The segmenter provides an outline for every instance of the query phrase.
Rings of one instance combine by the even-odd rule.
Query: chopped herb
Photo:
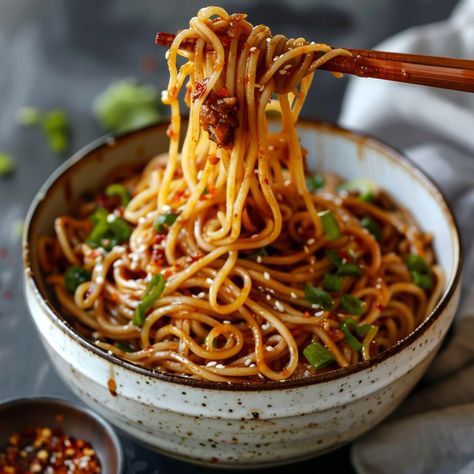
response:
[[[360,299],[351,295],[343,295],[341,299],[341,307],[346,311],[351,314],[358,315],[362,315],[365,311],[366,306],[364,302]]]
[[[321,174],[317,174],[315,175],[311,175],[306,178],[306,185],[308,190],[312,193],[323,187],[324,187],[325,183],[324,176]]]
[[[335,292],[340,292],[342,288],[343,284],[343,277],[341,276],[329,273],[325,273],[323,279],[323,284],[324,288],[328,291]]]
[[[423,257],[413,254],[412,255],[408,255],[406,258],[406,264],[409,270],[412,271],[416,271],[422,273],[428,273],[431,271],[429,266]]]
[[[0,152],[0,176],[6,176],[12,174],[15,169],[15,163],[11,155],[9,154]]]
[[[134,348],[129,344],[118,342],[116,342],[115,345],[118,349],[124,352],[130,353],[135,351],[135,348]]]
[[[20,108],[17,112],[16,119],[17,123],[24,126],[32,126],[40,124],[41,116],[41,110],[35,107],[29,106],[25,106]]]
[[[201,195],[202,196],[208,195],[209,193],[209,191],[207,187],[205,187],[202,192]]]
[[[305,298],[309,303],[314,304],[320,307],[324,310],[328,311],[332,309],[333,305],[333,300],[329,293],[319,288],[316,288],[306,283],[304,290]]]
[[[362,200],[368,202],[373,201],[377,192],[377,185],[371,180],[361,178],[363,179],[356,179],[347,181],[338,186],[337,191],[353,191],[358,193],[358,197]]]
[[[303,354],[313,368],[318,369],[322,368],[330,364],[335,361],[335,360],[331,352],[318,342],[313,342],[307,346],[303,351]]]
[[[121,206],[126,207],[130,201],[131,198],[129,190],[123,185],[121,184],[115,183],[108,186],[107,187],[105,191],[105,194],[110,197],[111,196],[119,196],[121,200]]]
[[[416,285],[425,290],[431,289],[433,285],[433,281],[432,272],[430,267],[426,261],[421,256],[412,254],[406,258],[406,264],[412,276],[413,281]]]
[[[93,222],[94,226],[86,241],[94,247],[103,247],[108,250],[112,248],[116,245],[120,244],[129,240],[132,230],[127,222],[113,214],[108,214],[104,208],[99,208],[90,216],[90,220]]]
[[[341,238],[341,232],[337,221],[331,211],[327,210],[318,213],[321,220],[325,233],[329,240],[335,240]]]
[[[165,225],[168,229],[171,225],[173,225],[177,218],[178,218],[178,214],[174,213],[169,213],[165,214],[162,214],[158,215],[155,221],[153,226],[157,233],[163,233],[165,229]]]
[[[41,118],[41,123],[42,129],[48,141],[51,150],[57,154],[61,154],[65,152],[69,146],[68,127],[68,120],[66,112],[61,109],[54,109],[43,114]]]
[[[260,256],[262,257],[269,256],[268,251],[266,247],[263,247],[255,249],[250,253],[245,255],[244,254],[243,258],[250,259],[254,259]]]
[[[362,218],[360,222],[362,227],[372,234],[373,237],[378,241],[380,240],[382,236],[382,232],[380,228],[374,220],[370,217],[366,216],[366,217]]]
[[[411,272],[411,273],[413,280],[414,283],[421,288],[425,290],[429,290],[432,288],[433,284],[433,279],[431,274],[425,274],[420,272],[414,271]]]
[[[367,324],[361,325],[357,324],[354,320],[348,319],[342,324],[341,329],[345,336],[345,340],[352,349],[358,352],[362,350],[363,346],[354,336],[351,331],[351,329],[355,333],[357,337],[365,336],[372,327],[371,325]]]
[[[152,275],[151,281],[148,284],[146,289],[142,300],[137,307],[134,314],[133,321],[134,325],[141,327],[145,320],[145,314],[154,304],[160,297],[165,287],[165,280],[162,274]]]
[[[338,267],[337,274],[340,275],[347,275],[360,276],[362,273],[361,269],[354,263],[350,262],[345,262],[347,263],[340,263],[342,264]]]
[[[96,98],[93,105],[94,112],[102,128],[112,131],[119,132],[129,131],[158,122],[163,118],[159,96],[155,88],[149,85],[141,85],[134,80],[121,80],[111,84],[107,89]]]
[[[343,260],[338,251],[334,249],[330,249],[326,251],[326,255],[330,260],[332,263],[338,266],[342,264]]]
[[[84,268],[76,265],[68,268],[64,275],[64,279],[65,287],[69,293],[74,294],[77,288],[83,283],[91,280],[91,274]]]

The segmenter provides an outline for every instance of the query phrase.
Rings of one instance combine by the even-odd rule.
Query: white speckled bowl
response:
[[[24,240],[25,286],[27,302],[32,316],[53,363],[62,377],[84,401],[121,429],[159,451],[194,463],[215,464],[228,468],[264,467],[311,457],[349,442],[381,421],[401,402],[424,373],[437,351],[449,327],[458,303],[461,253],[455,220],[444,198],[432,182],[400,154],[375,139],[325,124],[302,122],[299,126],[302,145],[309,150],[309,162],[314,168],[335,172],[347,178],[370,177],[387,190],[403,205],[411,210],[424,229],[433,233],[435,250],[446,277],[445,291],[435,309],[415,331],[390,349],[359,365],[306,379],[249,386],[241,384],[230,385],[161,374],[140,368],[109,355],[81,336],[62,318],[60,309],[54,306],[39,269],[36,243],[40,235],[52,232],[54,217],[72,211],[69,203],[83,191],[98,188],[105,175],[119,165],[142,163],[159,152],[167,150],[166,124],[150,127],[113,139],[100,139],[76,154],[53,174],[34,199],[28,215]],[[108,382],[115,379],[116,393],[109,391]]]

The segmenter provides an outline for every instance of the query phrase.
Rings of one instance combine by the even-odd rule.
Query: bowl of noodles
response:
[[[167,54],[171,80],[162,100],[171,106],[170,122],[99,140],[77,153],[50,177],[30,207],[24,239],[25,291],[29,309],[50,357],[61,376],[82,399],[123,430],[160,452],[196,463],[235,467],[263,467],[308,458],[348,442],[377,424],[399,404],[425,372],[447,332],[459,300],[460,254],[459,236],[453,214],[438,188],[400,153],[371,137],[328,124],[297,119],[316,68],[332,57],[347,53],[324,45],[272,36],[267,26],[252,26],[242,14],[230,15],[219,7],[203,8],[175,38]],[[190,119],[182,119],[178,96],[183,90]]]

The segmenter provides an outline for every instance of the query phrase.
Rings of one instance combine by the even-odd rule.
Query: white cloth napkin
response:
[[[454,335],[438,356],[425,378],[426,388],[412,394],[391,417],[355,443],[352,452],[352,462],[359,474],[403,474],[407,473],[454,474],[474,473],[474,191],[474,94],[464,93],[363,78],[355,78],[350,81],[339,122],[344,126],[369,132],[403,150],[441,186],[453,206],[460,226],[465,253],[462,303],[454,325]],[[474,58],[474,0],[464,0],[458,5],[450,18],[443,22],[410,29],[385,41],[374,48],[381,50],[470,58]]]

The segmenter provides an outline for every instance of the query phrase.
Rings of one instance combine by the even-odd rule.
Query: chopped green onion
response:
[[[341,238],[341,232],[337,221],[331,211],[327,210],[318,213],[321,220],[325,233],[329,240],[335,240]]]
[[[157,299],[159,299],[165,287],[165,280],[162,274],[152,275],[151,281],[148,284],[146,289],[142,300],[137,307],[134,314],[133,321],[134,325],[141,327],[145,320],[145,313],[153,306]]]
[[[321,188],[324,187],[325,183],[324,177],[321,173],[316,175],[311,175],[306,178],[306,185],[308,190],[312,193]]]
[[[338,269],[337,272],[338,275],[349,275],[360,276],[362,273],[361,269],[354,263],[348,262],[341,264]]]
[[[361,325],[357,324],[353,319],[348,319],[342,324],[341,329],[345,336],[345,340],[352,349],[358,352],[362,350],[363,346],[354,336],[351,331],[351,329],[355,333],[357,337],[362,337],[366,335],[373,326],[368,324]]]
[[[353,191],[358,192],[358,196],[361,200],[369,202],[373,200],[377,192],[377,185],[371,180],[361,178],[363,179],[356,179],[347,181],[338,186],[337,191]]]
[[[303,351],[303,354],[313,368],[318,369],[322,368],[330,364],[335,361],[335,360],[331,352],[318,342],[313,342],[307,346]]]
[[[324,288],[328,291],[335,292],[340,292],[342,288],[343,284],[343,277],[341,276],[329,273],[325,273],[323,279],[323,284]]]
[[[342,332],[344,333],[345,339],[345,340],[350,347],[354,350],[358,352],[362,350],[363,346],[352,334],[349,329],[345,322],[341,327]]]
[[[351,295],[343,295],[341,299],[341,307],[346,311],[351,314],[358,315],[362,315],[365,311],[366,304],[360,299]]]
[[[262,247],[260,248],[255,249],[250,253],[245,255],[244,258],[248,259],[252,259],[256,258],[260,256],[260,257],[269,256],[268,251],[266,247]]]
[[[104,208],[99,208],[90,216],[90,220],[93,222],[94,226],[86,241],[94,247],[99,247],[101,246],[108,250],[112,248],[116,245],[120,244],[129,240],[132,230],[128,223],[114,214],[108,214]]]
[[[25,126],[29,126],[38,125],[40,122],[41,116],[41,112],[38,108],[30,106],[25,106],[18,109],[16,116],[16,120],[18,124]]]
[[[6,176],[12,173],[15,169],[15,163],[11,155],[9,154],[0,152],[0,176]]]
[[[330,294],[319,288],[316,288],[306,283],[304,290],[305,295],[304,298],[310,303],[318,306],[327,311],[332,309],[333,305],[333,300]]]
[[[130,353],[135,351],[135,350],[131,345],[119,342],[116,342],[115,345],[118,349],[124,352]]]
[[[334,249],[330,249],[326,251],[326,255],[330,260],[332,263],[338,266],[342,264],[343,260],[338,251]]]
[[[94,112],[102,128],[113,131],[122,132],[136,129],[160,121],[162,117],[160,98],[155,88],[149,85],[140,85],[136,80],[121,80],[113,83],[102,93],[95,100],[93,106]]]
[[[424,259],[424,258],[418,255],[412,254],[413,255],[408,255],[406,258],[406,264],[407,266],[410,271],[415,271],[423,273],[428,273],[431,271],[429,266],[425,260]]]
[[[202,196],[208,195],[209,193],[209,191],[207,187],[205,187],[202,192],[201,195]]]
[[[115,183],[108,186],[107,187],[105,191],[105,194],[110,197],[111,196],[119,196],[121,200],[121,204],[124,208],[125,207],[127,206],[131,199],[130,193],[128,189],[123,185],[121,184]]]
[[[91,277],[90,273],[84,268],[76,265],[68,268],[64,275],[64,281],[66,289],[69,293],[74,294],[77,288],[83,283],[87,281],[90,281]]]
[[[57,154],[61,154],[65,152],[69,146],[68,131],[68,120],[66,112],[61,109],[54,109],[42,115],[41,122],[42,129],[48,141],[50,147],[53,152]]]
[[[406,263],[409,270],[412,276],[414,283],[421,288],[425,290],[431,289],[433,285],[432,271],[427,262],[421,256],[412,254],[406,258]]]
[[[411,273],[413,280],[414,283],[421,288],[425,290],[429,290],[432,288],[433,284],[433,279],[431,274],[426,274],[416,271],[412,271]]]
[[[169,213],[165,214],[162,214],[158,215],[155,221],[153,226],[157,233],[163,233],[166,225],[169,229],[169,227],[174,224],[174,223],[178,217],[178,214],[174,213]]]
[[[382,236],[382,232],[380,228],[374,220],[370,217],[366,216],[367,217],[362,218],[360,222],[362,227],[364,228],[378,241],[380,240]]]

